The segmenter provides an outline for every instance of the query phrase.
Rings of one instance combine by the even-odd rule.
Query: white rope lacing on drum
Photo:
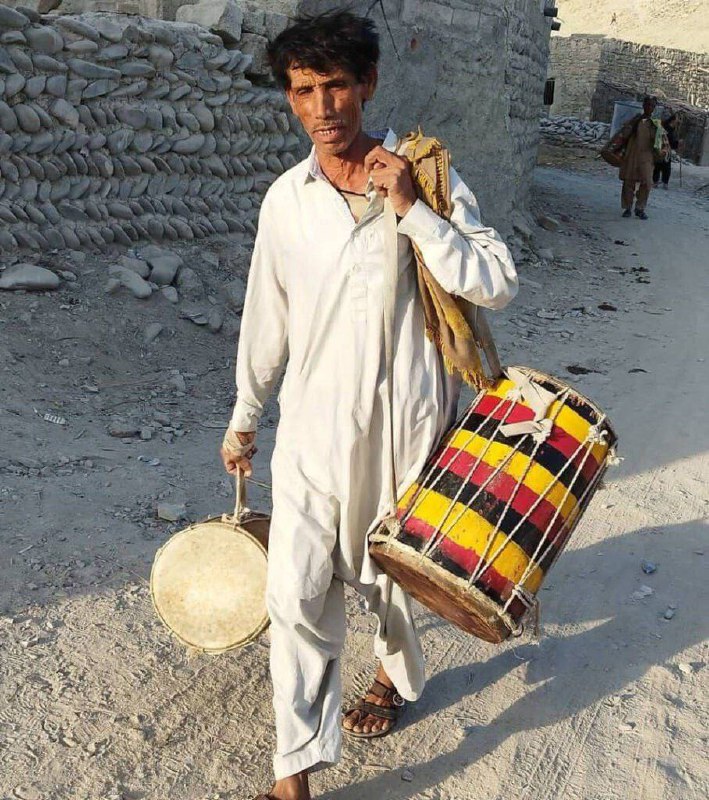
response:
[[[530,454],[526,465],[507,501],[505,506],[488,538],[484,552],[480,556],[479,560],[469,579],[470,586],[477,581],[512,539],[517,531],[532,512],[537,503],[533,505],[515,526],[511,533],[507,535],[490,562],[486,562],[487,557],[503,522],[509,510],[517,496],[532,466],[536,463],[535,458],[546,438],[537,437],[533,448]],[[565,405],[570,389],[565,389],[557,398],[558,404],[553,414],[550,418],[551,426],[548,428],[549,432]],[[555,478],[551,485],[558,479],[566,464]]]
[[[484,564],[476,578],[479,578],[494,562],[516,534],[519,529],[530,517],[556,484],[560,482],[560,477],[566,468],[581,452],[588,441],[588,436],[578,446],[567,462],[560,472],[555,475],[552,480],[538,496],[535,501],[510,532],[491,558],[488,563]],[[530,572],[535,565],[531,558],[524,573]],[[570,488],[573,484],[572,481],[567,489],[566,498],[570,492]],[[548,535],[548,527],[542,539],[542,542]]]
[[[536,598],[525,590],[524,585],[535,568],[542,563],[553,547],[555,542],[551,539],[542,553],[546,541],[550,538],[550,533],[586,463],[593,450],[594,445],[606,443],[608,431],[600,427],[607,417],[603,415],[595,425],[591,426],[584,441],[567,463],[571,463],[582,448],[587,445],[585,452],[577,467],[573,478],[566,488],[564,495],[538,544],[517,584],[502,610],[505,613],[516,596],[529,608],[527,598],[532,596],[533,604],[537,602]],[[593,487],[596,481],[590,481],[582,494],[576,501],[565,522],[568,529],[564,542],[568,539],[578,515],[578,511]],[[520,523],[532,512],[531,508]]]
[[[476,397],[464,416],[448,436],[440,449],[439,455],[424,477],[408,506],[401,520],[402,527],[419,507],[425,498],[442,479],[444,473],[440,474],[436,480],[429,487],[427,483],[433,474],[439,467],[446,452],[446,448],[465,424],[476,409],[481,400],[485,395],[481,392]],[[464,452],[464,448],[474,439],[487,421],[487,417],[475,431],[471,432],[467,441],[454,456],[450,463],[453,464],[458,457]],[[503,396],[499,401],[492,413],[496,412],[505,401]]]
[[[439,525],[435,530],[421,554],[421,559],[438,548],[450,531],[454,529],[457,524],[473,503],[493,480],[504,468],[518,451],[526,437],[524,435],[478,488],[474,495],[470,498],[469,505],[465,505],[459,510],[457,515],[444,532],[442,529],[448,518],[458,502],[462,493],[468,484],[473,473],[480,464],[486,451],[482,454],[467,476],[450,502]]]
[[[514,402],[511,396],[515,393],[516,389],[511,389],[498,403],[493,410],[470,435],[466,441],[457,450],[449,465],[452,466],[459,457],[467,452],[466,448],[479,434],[482,428],[497,411],[504,402],[510,400],[509,406],[491,437],[487,439],[486,445],[467,473],[454,497],[450,501],[432,535],[419,555],[420,562],[437,548],[450,530],[454,527],[467,509],[467,505],[462,509],[456,518],[448,527],[445,533],[442,529],[469,483],[472,476],[478,468],[492,445],[497,434],[514,408]],[[521,445],[523,439],[520,439],[511,452],[498,465],[478,489],[469,502],[471,504],[483,492],[485,488],[503,468]],[[441,473],[434,483],[427,488],[417,507],[426,495],[433,490],[446,473]],[[456,428],[459,432],[467,418]]]

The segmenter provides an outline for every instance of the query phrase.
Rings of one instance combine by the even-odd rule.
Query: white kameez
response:
[[[273,513],[270,533],[267,601],[271,620],[271,664],[277,732],[276,779],[336,762],[340,752],[340,702],[339,656],[345,636],[344,582],[364,595],[378,622],[374,651],[404,699],[417,700],[425,683],[423,660],[406,595],[382,574],[368,556],[365,538],[378,519],[388,512],[386,384],[383,347],[383,281],[384,259],[382,200],[374,195],[361,221],[356,224],[345,200],[323,175],[314,153],[279,178],[269,190],[263,202],[243,313],[236,370],[237,400],[230,426],[239,431],[254,431],[268,395],[288,361],[279,400],[281,412],[272,462]],[[416,479],[428,455],[455,417],[460,381],[446,373],[439,352],[426,337],[410,239],[417,243],[431,272],[446,290],[488,308],[503,308],[517,293],[517,276],[509,251],[494,230],[481,224],[476,199],[455,172],[451,171],[453,212],[450,224],[418,200],[398,225],[399,273],[395,325],[394,387],[395,451],[400,490]],[[393,151],[397,140],[390,130],[382,144]]]

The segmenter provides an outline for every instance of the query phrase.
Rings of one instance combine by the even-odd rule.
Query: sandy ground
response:
[[[706,534],[709,476],[706,363],[709,229],[706,170],[686,169],[684,188],[652,194],[649,222],[620,219],[617,179],[597,161],[547,149],[536,183],[536,209],[560,220],[556,233],[532,225],[535,248],[552,248],[553,260],[527,259],[519,300],[493,320],[504,359],[557,373],[598,401],[616,424],[625,461],[609,475],[542,591],[545,631],[540,645],[525,637],[497,647],[466,636],[419,607],[417,615],[428,661],[429,686],[395,735],[372,744],[346,742],[341,764],[312,778],[317,797],[324,799],[517,800],[699,800],[709,794],[706,644],[707,629]],[[60,800],[247,798],[269,786],[273,738],[265,636],[249,649],[219,657],[191,656],[170,638],[152,613],[147,581],[154,551],[177,527],[155,518],[159,500],[185,502],[191,520],[228,510],[232,493],[215,453],[232,398],[232,364],[238,314],[231,314],[218,337],[196,327],[158,297],[145,302],[102,293],[109,259],[90,256],[75,267],[79,280],[55,293],[0,295],[0,405],[3,442],[0,458],[0,798]],[[371,673],[371,623],[355,597],[349,597],[350,632],[343,667],[346,698],[354,698]],[[218,304],[224,281],[246,270],[245,252],[217,239],[211,265],[198,248],[184,253],[200,270]],[[151,440],[109,437],[107,428],[114,415],[154,431]],[[256,476],[265,481],[276,411],[270,409],[261,438]],[[142,330],[156,320],[166,329],[149,348],[142,343]],[[33,409],[66,417],[64,427],[44,421]],[[268,493],[256,487],[252,505],[267,508]],[[656,573],[643,574],[642,560],[654,561]]]
[[[709,53],[709,3],[705,0],[593,0],[558,0],[559,18],[562,22],[560,35],[567,36],[573,34],[600,34],[613,38],[655,46],[673,48],[700,53]]]

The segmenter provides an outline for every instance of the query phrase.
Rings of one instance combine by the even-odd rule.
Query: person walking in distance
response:
[[[677,113],[672,113],[669,117],[664,120],[662,124],[668,138],[669,148],[665,157],[658,160],[655,163],[653,174],[653,186],[657,189],[661,177],[663,190],[667,190],[671,174],[672,166],[672,151],[678,151],[682,143],[679,137],[679,118]]]
[[[367,550],[367,533],[390,508],[385,476],[393,455],[403,484],[419,474],[428,455],[454,420],[461,378],[448,372],[439,346],[425,335],[425,309],[418,289],[413,243],[445,293],[494,310],[505,306],[517,293],[517,274],[508,249],[494,229],[482,224],[474,195],[452,168],[450,174],[451,221],[441,218],[416,195],[409,161],[397,153],[400,138],[391,130],[368,133],[362,129],[362,109],[376,92],[379,43],[373,20],[342,11],[298,19],[268,46],[274,76],[314,145],[308,158],[277,178],[262,201],[241,326],[236,369],[237,400],[221,453],[227,471],[250,470],[257,424],[267,397],[286,367],[279,399],[281,412],[272,463],[273,509],[269,539],[267,603],[271,624],[270,660],[276,725],[275,784],[259,800],[310,800],[309,773],[339,761],[342,731],[364,740],[392,732],[405,701],[417,700],[425,684],[423,657],[406,594],[376,567]],[[341,714],[340,658],[346,630],[345,583],[360,593],[376,620],[374,681],[361,699]],[[392,222],[398,234],[398,285],[395,299],[393,363],[387,367],[384,343],[387,257]],[[394,412],[393,454],[387,435],[389,399]],[[388,368],[393,372],[393,396],[388,395]]]
[[[634,201],[636,217],[647,221],[646,208],[652,185],[653,172],[656,158],[661,154],[664,132],[658,122],[651,118],[658,102],[655,97],[646,96],[643,101],[643,112],[627,123],[621,135],[625,140],[625,151],[618,178],[623,182],[621,195],[622,217],[631,217]]]

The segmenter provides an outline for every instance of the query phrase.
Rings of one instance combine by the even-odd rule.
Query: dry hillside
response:
[[[661,46],[709,54],[709,0],[593,0],[557,0],[562,27],[559,35],[567,36],[576,33],[602,34],[616,38],[656,46]]]

